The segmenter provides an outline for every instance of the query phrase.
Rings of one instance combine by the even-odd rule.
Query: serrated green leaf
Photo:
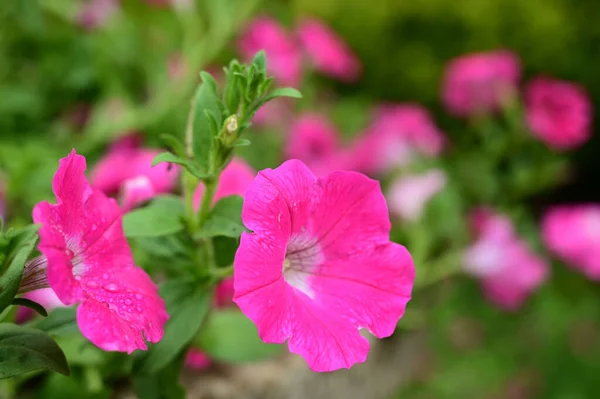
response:
[[[0,269],[4,271],[0,279],[0,313],[10,305],[18,292],[24,268],[27,258],[35,246],[37,229],[40,227],[34,224],[23,229],[7,233],[7,237],[9,241],[5,249],[5,255],[2,266]]]
[[[228,196],[219,200],[210,213],[202,227],[196,234],[196,238],[201,238],[219,236],[233,237],[238,238],[245,229],[241,219],[241,212],[243,204],[243,198],[240,196]]]
[[[217,360],[229,363],[243,363],[261,360],[272,357],[282,350],[282,345],[270,344],[264,343],[259,337],[255,325],[244,315],[238,309],[225,309],[212,312],[199,337],[198,342],[201,349],[213,358]]]
[[[173,280],[165,283],[159,288],[160,295],[164,298],[170,317],[165,326],[165,332],[161,341],[156,344],[150,344],[147,352],[142,353],[134,360],[134,372],[138,375],[150,375],[158,373],[176,358],[198,332],[209,310],[213,294],[212,290],[199,291],[196,283],[182,280]]]
[[[154,158],[152,162],[152,166],[155,166],[160,163],[164,162],[168,163],[172,163],[184,166],[190,173],[199,179],[203,179],[208,177],[208,173],[201,167],[194,162],[184,158],[178,156],[172,153],[168,152],[163,153],[159,154]]]
[[[76,321],[76,307],[70,307],[66,308],[57,308],[51,311],[47,317],[43,319],[39,319],[27,324],[27,327],[34,328],[45,332],[51,335],[66,334],[78,331],[78,327]]]
[[[25,298],[14,298],[12,302],[12,305],[18,306],[22,306],[27,307],[35,311],[39,314],[45,317],[49,316],[48,315],[48,314],[44,307],[38,303],[29,299]]]
[[[65,375],[70,375],[70,370],[65,356],[60,348],[49,335],[39,330],[12,324],[6,324],[2,323],[0,326],[0,379],[8,378],[25,373],[38,370],[50,370],[58,372]]]
[[[175,233],[183,229],[184,225],[182,220],[184,212],[181,198],[171,195],[155,197],[147,206],[134,210],[124,215],[123,220],[123,229],[127,237],[154,237],[163,236]]]

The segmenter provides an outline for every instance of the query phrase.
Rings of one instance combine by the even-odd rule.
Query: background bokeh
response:
[[[199,69],[217,69],[239,55],[235,42],[252,16],[268,14],[290,27],[302,16],[318,17],[341,35],[363,63],[363,77],[354,84],[346,84],[314,74],[302,89],[306,98],[298,103],[296,111],[311,110],[319,103],[346,137],[354,136],[369,122],[371,105],[386,102],[417,102],[427,107],[451,142],[459,142],[472,133],[463,122],[445,112],[440,100],[441,80],[448,60],[462,54],[504,48],[513,50],[522,60],[523,81],[540,74],[576,82],[587,89],[596,112],[600,103],[600,26],[596,21],[600,6],[596,1],[538,0],[432,0],[410,1],[386,0],[233,0],[197,1],[196,13],[173,11],[186,4],[154,6],[139,0],[121,0],[116,11],[98,25],[79,23],[84,0],[23,0],[0,2],[0,182],[8,221],[16,226],[29,223],[32,206],[51,195],[49,183],[59,160],[74,146],[94,164],[113,140],[132,131],[142,132],[147,146],[161,146],[160,133],[182,133]],[[600,298],[597,284],[558,261],[553,261],[550,279],[516,312],[503,312],[484,299],[476,280],[458,273],[422,291],[413,301],[426,320],[420,326],[427,336],[426,360],[411,383],[399,392],[397,398],[541,398],[574,399],[596,397],[600,387]],[[542,247],[536,225],[547,206],[558,203],[600,202],[599,137],[597,133],[581,148],[562,156],[571,164],[567,178],[559,184],[514,199],[529,216],[522,231],[538,249]],[[285,125],[266,129],[243,154],[255,168],[274,167],[283,159]],[[497,171],[469,184],[471,191],[502,178]],[[467,214],[443,215],[444,223],[453,223]],[[455,153],[446,160],[452,169],[462,155]],[[402,238],[412,235],[409,227],[397,234]]]

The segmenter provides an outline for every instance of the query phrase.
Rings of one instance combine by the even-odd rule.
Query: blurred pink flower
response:
[[[65,307],[56,294],[50,287],[29,292],[23,295],[23,297],[38,303],[44,307],[44,309],[48,312],[58,307]],[[21,324],[31,319],[35,315],[35,311],[27,307],[20,306],[17,311],[15,321],[17,324]]]
[[[394,181],[389,190],[387,197],[390,210],[392,213],[407,221],[415,221],[419,219],[427,202],[444,189],[448,180],[444,171],[440,169],[434,169],[419,175],[403,176]]]
[[[497,50],[488,52],[468,54],[461,56],[450,61],[445,72],[442,91],[442,99],[449,112],[459,116],[468,116],[483,112],[490,112],[496,110],[511,96],[515,95],[520,77],[520,62],[517,55],[507,50]]]
[[[190,348],[187,353],[185,360],[185,364],[188,368],[196,370],[204,370],[212,365],[212,361],[209,356],[200,350],[196,348]]]
[[[427,110],[421,106],[414,104],[388,104],[379,107],[375,114],[375,119],[367,129],[364,135],[357,140],[354,145],[354,153],[358,170],[371,174],[387,172],[395,168],[404,166],[412,162],[416,156],[424,156],[431,157],[439,155],[443,149],[445,142],[445,137],[435,124]]]
[[[220,199],[227,196],[236,195],[243,196],[246,189],[257,173],[241,158],[234,158],[226,167],[221,174],[217,188],[212,202],[215,203]],[[203,183],[199,183],[195,191],[193,200],[195,209],[199,209],[205,188]]]
[[[315,68],[321,73],[348,83],[355,82],[359,78],[362,71],[362,66],[359,60],[342,39],[336,33],[323,23],[314,19],[304,19],[299,24],[297,33],[300,41]]]
[[[181,53],[173,53],[168,57],[167,62],[167,71],[168,75],[171,80],[179,80],[184,77],[189,71],[189,67],[185,58]]]
[[[589,278],[595,280],[600,280],[600,205],[596,204],[565,205],[552,207],[544,216],[542,222],[542,235],[547,247],[570,266],[581,271]]]
[[[252,120],[253,127],[271,127],[278,128],[283,130],[288,120],[292,118],[293,114],[288,102],[283,98],[279,98],[268,102],[262,106],[254,116]]]
[[[533,135],[552,148],[558,150],[565,150],[575,148],[582,145],[590,138],[591,132],[592,108],[588,95],[582,87],[573,83],[542,77],[534,78],[526,87],[525,92],[526,118]]]
[[[286,30],[275,19],[264,16],[256,19],[249,24],[239,41],[238,46],[240,52],[246,61],[251,61],[257,51],[264,50],[267,57],[267,68],[269,73],[273,75],[280,85],[298,87],[302,78],[302,54],[298,45]]]
[[[92,169],[90,181],[92,186],[101,190],[108,195],[120,194],[123,199],[123,210],[128,210],[151,198],[156,195],[169,192],[175,188],[180,170],[177,165],[162,163],[152,167],[152,159],[162,151],[155,149],[140,148],[141,144],[141,137],[134,134],[124,137],[112,144],[107,153]]]
[[[90,30],[98,27],[104,25],[107,21],[119,7],[119,0],[88,0],[83,6],[77,18],[79,24],[85,28]]]
[[[336,127],[324,116],[316,113],[306,113],[301,115],[292,123],[287,143],[284,150],[285,156],[289,159],[298,159],[304,162],[311,168],[319,167],[320,171],[314,171],[318,174],[323,171],[327,173],[333,170],[327,170],[329,162],[334,166],[334,158],[339,148],[339,133]]]
[[[474,228],[477,238],[475,242],[465,251],[463,265],[466,272],[481,279],[484,292],[487,298],[501,308],[507,310],[515,310],[519,308],[529,295],[545,281],[550,271],[545,261],[529,248],[526,241],[517,236],[509,219],[488,209],[480,209],[475,211],[474,220]]]
[[[370,344],[358,331],[363,327],[379,338],[391,336],[410,299],[415,275],[414,265],[406,248],[389,240],[390,225],[388,209],[378,183],[357,172],[337,171],[318,179],[300,160],[288,160],[277,168],[261,170],[246,191],[242,215],[245,226],[253,232],[243,232],[234,262],[234,301],[246,316],[256,324],[260,338],[269,343],[287,343],[290,351],[302,356],[313,371],[321,372],[347,368],[366,360]]]
[[[42,225],[39,231],[40,239],[38,248],[47,261],[47,275],[49,284],[61,301],[66,305],[80,304],[77,310],[77,323],[83,335],[96,345],[106,351],[120,351],[130,353],[137,349],[147,350],[146,340],[155,343],[162,339],[165,324],[168,318],[163,300],[158,294],[157,287],[143,269],[136,266],[122,227],[122,214],[115,200],[107,197],[99,190],[91,187],[85,177],[86,159],[74,151],[62,160],[51,184],[56,197],[56,205],[46,201],[38,203],[33,210],[33,222]]]

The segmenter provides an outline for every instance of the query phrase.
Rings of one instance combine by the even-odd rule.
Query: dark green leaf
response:
[[[210,307],[213,295],[212,290],[200,291],[195,282],[172,280],[162,285],[159,290],[160,294],[165,300],[170,317],[166,324],[163,338],[159,343],[149,346],[148,351],[141,354],[135,359],[134,368],[135,373],[139,375],[147,375],[156,374],[174,360],[198,332]]]
[[[35,399],[108,399],[113,397],[112,392],[114,390],[104,387],[97,391],[91,391],[87,385],[88,381],[84,381],[80,378],[68,377],[58,374],[53,374],[45,378],[41,387],[36,389],[35,395]]]
[[[39,314],[45,317],[49,315],[48,314],[44,307],[38,303],[26,298],[16,298],[12,300],[12,305],[20,306],[24,306],[29,308],[35,311]]]
[[[152,166],[156,165],[163,162],[178,164],[183,166],[193,175],[199,179],[205,179],[208,175],[203,168],[198,165],[194,162],[180,157],[172,153],[168,152],[165,152],[158,155],[153,159]]]
[[[20,230],[7,233],[7,237],[9,241],[5,249],[5,254],[2,266],[3,273],[0,277],[0,313],[11,304],[19,288],[24,268],[27,258],[35,246],[38,226],[32,225]]]
[[[247,139],[239,139],[233,143],[232,147],[238,147],[249,146],[251,143],[251,141]]]
[[[218,126],[221,126],[222,118],[218,100],[216,92],[216,88],[213,80],[208,79],[197,88],[194,100],[193,135],[195,160],[206,170],[208,166],[209,154],[212,149],[214,136],[211,131],[210,121],[207,115],[206,111],[212,112],[216,121]]]
[[[243,198],[239,196],[229,196],[220,199],[211,211],[203,226],[198,232],[196,236],[198,238],[222,236],[238,238],[245,229],[241,219],[241,213],[243,202]]]
[[[185,228],[182,221],[183,213],[183,205],[180,197],[169,195],[154,197],[150,204],[143,208],[134,210],[126,214],[123,218],[123,226],[126,237],[154,237],[163,236],[175,233]]]
[[[240,363],[256,361],[271,357],[281,351],[283,345],[268,344],[264,343],[258,336],[256,328],[252,322],[237,309],[223,309],[212,313],[202,330],[201,334],[198,341],[202,350],[215,359],[221,361],[231,363]]]
[[[70,373],[68,364],[64,354],[60,348],[49,335],[39,330],[11,324],[0,324],[0,379],[6,378],[37,370],[52,370],[68,376]]]
[[[47,317],[43,319],[40,319],[28,324],[28,326],[45,332],[52,335],[59,334],[64,334],[76,331],[79,331],[76,322],[76,307],[69,307],[67,308],[57,308],[51,311]]]

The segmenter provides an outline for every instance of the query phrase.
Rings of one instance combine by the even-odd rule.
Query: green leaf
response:
[[[11,304],[19,289],[24,268],[27,258],[35,246],[38,226],[32,225],[22,229],[6,233],[9,241],[5,249],[5,254],[2,266],[0,269],[4,271],[0,279],[0,313]]]
[[[222,126],[222,117],[219,105],[219,101],[216,92],[216,85],[212,79],[207,79],[197,89],[194,99],[194,114],[192,127],[193,131],[194,153],[196,161],[206,170],[208,167],[209,154],[212,150],[214,134],[211,131],[211,127],[207,111],[213,114],[218,126]]]
[[[103,364],[111,353],[102,350],[94,345],[82,335],[80,331],[77,331],[71,334],[57,336],[56,341],[59,346],[64,352],[71,366],[79,365],[82,366],[97,366]]]
[[[249,146],[251,143],[251,141],[247,139],[238,139],[233,143],[232,147],[238,147]]]
[[[267,66],[267,60],[266,55],[264,50],[259,50],[255,55],[252,61],[252,64],[255,65],[260,72],[266,72]]]
[[[26,327],[10,324],[1,323],[0,326],[0,379],[11,377],[25,373],[38,370],[50,370],[58,372],[69,376],[70,372],[65,355],[60,348],[49,335],[41,331]]]
[[[123,226],[126,237],[154,237],[163,236],[175,233],[183,229],[184,227],[182,219],[184,211],[182,202],[180,197],[169,195],[154,197],[150,204],[142,208],[134,210],[124,215],[123,220]]]
[[[194,162],[184,158],[178,156],[169,152],[165,152],[158,155],[154,158],[152,162],[152,166],[156,166],[158,164],[163,162],[172,163],[184,166],[190,173],[199,179],[203,179],[209,176],[208,175],[204,168],[201,167]]]
[[[286,97],[299,99],[303,97],[302,96],[301,92],[296,89],[287,87],[285,88],[278,88],[269,93],[264,99],[262,103],[264,104],[265,103],[273,99],[280,97]]]
[[[32,323],[28,323],[28,327],[34,328],[45,332],[51,335],[62,334],[78,331],[78,328],[76,322],[76,307],[69,307],[67,308],[57,308],[51,311],[46,318],[33,321]]]
[[[281,351],[283,345],[273,344],[266,344],[259,337],[255,325],[237,309],[225,309],[212,312],[207,322],[203,328],[198,340],[201,349],[213,358],[220,361],[231,363],[242,363],[256,361],[272,357]]]
[[[168,313],[170,317],[165,326],[165,332],[163,338],[159,343],[149,346],[148,351],[140,354],[134,361],[134,374],[143,375],[156,374],[172,362],[195,336],[200,328],[209,310],[213,295],[212,290],[200,291],[196,282],[180,280],[173,280],[167,282],[160,287],[159,293],[165,300]]]
[[[160,137],[164,144],[170,148],[177,156],[181,157],[185,157],[185,152],[184,145],[179,137],[171,134],[161,134]],[[154,162],[152,166],[155,166]]]
[[[12,300],[12,305],[20,306],[24,306],[29,308],[35,311],[39,314],[45,317],[49,316],[48,315],[48,314],[44,307],[38,303],[29,299],[25,298],[16,298]]]
[[[227,196],[218,201],[210,213],[202,227],[196,234],[196,238],[201,238],[219,236],[233,237],[237,239],[245,229],[241,219],[241,214],[243,202],[243,198],[239,196]]]
[[[135,375],[133,379],[133,388],[138,398],[143,399],[185,399],[186,395],[186,391],[179,382],[181,371],[185,357],[185,352],[182,352],[177,359],[156,374],[144,375]]]

